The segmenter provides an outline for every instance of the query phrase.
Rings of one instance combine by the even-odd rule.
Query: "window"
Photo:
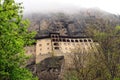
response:
[[[46,44],[49,45],[49,43]]]
[[[87,40],[90,42],[92,42],[92,40],[90,39]]]
[[[59,41],[62,41],[62,39],[59,39]]]
[[[54,47],[55,50],[59,50],[59,47]]]
[[[78,40],[81,42],[83,42],[83,40]]]
[[[71,40],[71,42],[74,42],[74,40]]]
[[[57,41],[54,39],[52,39],[52,41]]]
[[[39,44],[39,46],[42,46],[42,44]]]
[[[75,42],[78,42],[78,40],[75,40]]]
[[[52,38],[54,38],[54,35],[52,35]]]
[[[63,42],[66,42],[65,38],[64,40],[63,38]]]
[[[86,38],[85,40],[84,38],[84,42],[87,42]]]
[[[56,41],[59,41],[57,38]]]
[[[58,43],[54,43],[55,46],[59,46],[59,44]]]
[[[67,38],[67,42],[70,42],[69,38],[68,40]]]

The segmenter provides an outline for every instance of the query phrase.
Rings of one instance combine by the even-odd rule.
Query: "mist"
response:
[[[80,10],[86,8],[84,9],[88,8],[86,9],[93,8],[97,8],[105,11],[108,12],[115,14],[120,14],[120,8],[119,10],[120,5],[119,4],[119,0],[33,0],[35,1],[31,0],[16,0],[16,2],[23,2],[24,10],[24,14],[29,13],[37,13],[35,12],[39,13],[37,12],[43,13],[56,12],[60,12],[73,13]]]

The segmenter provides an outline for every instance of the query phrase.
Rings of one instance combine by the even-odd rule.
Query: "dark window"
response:
[[[59,39],[59,41],[62,41],[62,39]]]
[[[86,38],[85,40],[84,38],[84,42],[87,42]]]
[[[57,38],[56,41],[59,41]]]
[[[70,42],[69,38],[68,40],[67,38],[67,42]]]
[[[54,35],[52,35],[52,38],[54,38]]]
[[[60,45],[58,43],[54,43],[55,47],[56,46]]]
[[[78,40],[75,40],[75,42],[78,42]]]
[[[54,47],[55,50],[59,50],[59,47]]]
[[[55,34],[55,38],[58,38],[57,34],[56,36]]]
[[[65,38],[64,40],[63,38],[63,42],[66,42]]]
[[[52,41],[57,41],[54,39],[52,39]]]
[[[74,42],[74,40],[71,40],[71,42]]]
[[[88,40],[89,42],[93,42],[89,39]]]
[[[46,44],[49,45],[49,43]]]
[[[80,42],[83,42],[83,40],[80,40]]]

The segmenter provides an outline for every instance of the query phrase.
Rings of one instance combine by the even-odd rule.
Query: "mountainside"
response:
[[[120,25],[120,15],[117,15],[113,14],[97,9],[83,9],[73,14],[63,13],[60,12],[56,13],[47,13],[45,14],[35,13],[27,15],[24,17],[30,19],[31,23],[29,30],[33,30],[37,31],[37,33],[36,37],[39,37],[48,35],[50,33],[54,33],[52,32],[59,33],[61,34],[59,35],[68,36],[85,36],[85,28],[88,27],[95,26],[99,28],[99,27],[103,27],[103,30],[105,26],[113,26],[113,27],[117,25]]]

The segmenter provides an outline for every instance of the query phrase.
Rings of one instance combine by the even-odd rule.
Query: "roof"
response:
[[[76,37],[72,36],[62,36],[58,33],[51,33],[47,36],[36,37],[35,39],[44,39],[51,38],[51,34],[55,34],[59,35],[59,38],[73,38],[71,39],[76,38],[74,39],[81,38],[89,38],[91,37],[83,36],[74,36]]]

